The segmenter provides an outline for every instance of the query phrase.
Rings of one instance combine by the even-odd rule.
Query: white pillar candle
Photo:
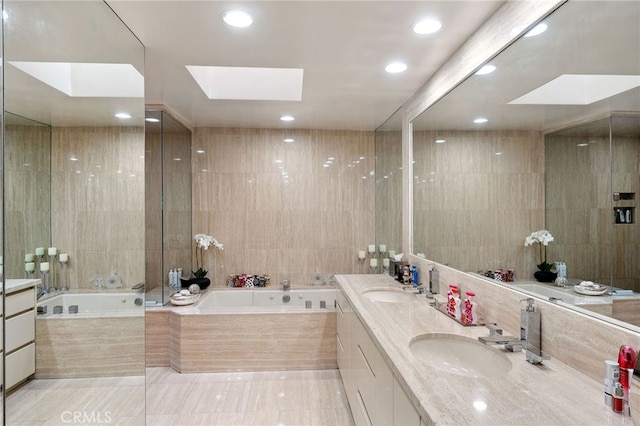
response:
[[[358,257],[360,260],[364,260],[366,257],[365,251],[363,250],[362,250],[358,252]]]
[[[43,256],[45,252],[45,251],[44,247],[39,247],[35,249],[35,255],[38,256]]]
[[[28,254],[25,254],[25,262],[34,262],[35,258],[35,255],[32,253]]]
[[[368,249],[369,253],[375,253],[375,246],[374,244],[370,244],[369,246],[368,244]]]
[[[35,263],[33,262],[29,262],[25,263],[25,271],[28,272],[34,272],[35,270]]]
[[[381,244],[380,243],[379,248],[380,253],[385,253],[386,251],[386,246],[385,244]]]
[[[383,266],[383,267],[388,268],[390,264],[389,258],[385,258],[382,260]]]
[[[62,262],[67,262],[68,260],[68,254],[66,253],[61,253],[59,256],[59,261]]]
[[[44,272],[48,272],[49,270],[49,263],[47,262],[42,262],[40,265],[40,271]]]
[[[376,268],[378,264],[378,263],[377,259],[373,258],[374,259],[370,259],[370,265],[372,268]]]
[[[389,258],[395,259],[396,252],[394,251],[396,250],[389,250],[388,254]]]
[[[52,247],[48,248],[48,255],[51,256],[56,256],[57,254],[57,248],[55,247]]]

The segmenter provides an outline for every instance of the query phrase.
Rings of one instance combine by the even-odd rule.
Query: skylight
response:
[[[556,78],[526,94],[508,103],[511,104],[567,105],[587,105],[640,86],[640,75],[600,75],[578,74],[565,74]]]
[[[8,63],[42,82],[71,97],[132,97],[139,98],[144,97],[144,80],[142,75],[130,64],[84,63],[47,62],[10,61]]]
[[[262,100],[285,101],[302,101],[303,69],[297,68],[276,68],[242,67],[199,66],[185,65],[188,71],[209,99],[226,100]]]

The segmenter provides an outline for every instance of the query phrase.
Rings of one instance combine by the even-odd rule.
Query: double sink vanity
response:
[[[551,352],[551,358],[540,364],[528,364],[522,351],[508,352],[503,346],[485,345],[478,340],[491,332],[485,325],[465,326],[435,309],[434,301],[403,286],[388,275],[338,275],[337,316],[338,364],[356,424],[412,424],[417,425],[458,424],[632,424],[631,419],[615,413],[604,404],[602,379],[598,377],[598,366],[617,355],[617,345],[599,341],[600,332],[593,333],[592,339],[576,343],[588,346],[577,358],[596,353],[602,358],[579,365],[571,357],[548,342],[556,337],[569,350],[575,350],[560,332],[554,336],[556,328],[548,325],[548,317],[552,316],[553,303],[537,298],[534,303],[542,310],[543,350]],[[516,335],[523,294],[504,287],[480,281],[475,284],[472,280],[461,285],[475,291],[479,311],[487,322],[505,326],[505,334]],[[577,312],[569,312],[590,327],[600,327]],[[567,315],[567,309],[559,309],[560,315]],[[441,294],[436,296],[443,302],[447,296]]]

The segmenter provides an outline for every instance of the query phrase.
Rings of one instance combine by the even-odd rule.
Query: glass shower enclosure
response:
[[[169,280],[169,271],[181,269],[184,277],[188,278],[191,274],[192,256],[192,240],[191,219],[192,209],[191,180],[191,131],[168,113],[162,110],[147,110],[145,132],[145,202],[146,206],[145,233],[146,306],[162,306],[168,304],[170,294],[176,291],[175,283]]]

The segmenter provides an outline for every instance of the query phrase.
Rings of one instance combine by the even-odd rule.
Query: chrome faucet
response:
[[[489,330],[490,333],[489,336],[484,336],[478,337],[478,340],[484,344],[489,345],[504,345],[505,349],[506,349],[512,352],[517,352],[521,351],[523,347],[521,339],[515,336],[511,336],[503,335],[503,330],[496,325],[498,324],[486,324],[486,326]]]

